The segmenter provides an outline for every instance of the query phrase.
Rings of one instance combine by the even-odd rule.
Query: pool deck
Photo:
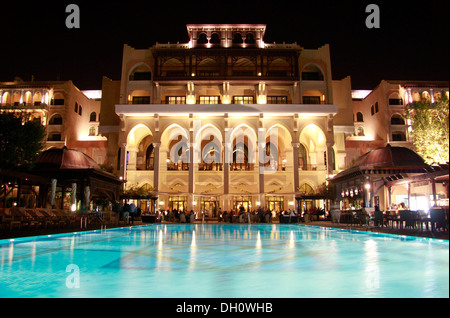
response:
[[[351,226],[344,223],[340,224],[333,223],[330,221],[314,221],[306,223],[301,222],[295,224],[300,224],[313,226],[345,229],[359,231],[364,231],[391,234],[410,236],[425,237],[438,239],[449,240],[449,231],[435,230],[437,231],[414,229],[400,229],[389,227],[377,227],[353,225]],[[27,228],[8,230],[2,229],[0,232],[0,239],[5,239],[21,237],[45,235],[63,233],[87,231],[94,230],[98,230],[101,228],[99,224],[88,224],[87,227],[82,229],[78,228],[53,228],[43,229]],[[130,225],[122,221],[119,225],[106,225],[106,228],[126,227]],[[226,223],[208,220],[205,224],[230,224],[230,223]],[[140,221],[134,221],[133,226],[137,226],[144,224]],[[231,223],[234,224],[239,224],[243,226],[249,224],[243,223]],[[171,224],[171,222],[163,222],[163,224]],[[278,224],[278,222],[274,222],[270,224]],[[202,223],[197,221],[196,224],[200,224]],[[265,223],[255,223],[258,224],[267,224]]]

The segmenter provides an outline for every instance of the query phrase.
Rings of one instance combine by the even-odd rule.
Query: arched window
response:
[[[90,121],[93,122],[97,121],[97,119],[96,112],[91,112],[90,117]]]
[[[312,195],[314,194],[314,190],[313,189],[309,184],[305,183],[303,184],[299,187],[299,192],[304,195]]]
[[[298,149],[298,166],[303,170],[307,170],[308,162],[307,153],[306,149],[303,144],[300,144],[299,148]]]
[[[62,116],[58,114],[55,114],[57,115],[52,116],[49,121],[49,125],[62,125],[63,119],[62,121]]]
[[[302,80],[313,81],[322,81],[324,80],[324,76],[321,70],[316,65],[312,64],[307,66],[302,70]]]
[[[197,43],[198,44],[204,44],[208,43],[208,41],[206,33],[202,33],[198,36]]]
[[[217,33],[212,33],[211,36],[210,42],[211,44],[216,45],[220,44],[220,35]]]
[[[401,115],[397,114],[396,114],[391,117],[391,125],[405,125],[405,121]]]
[[[248,44],[255,44],[256,42],[254,38],[254,35],[251,33],[247,33],[246,36],[245,43]]]
[[[234,37],[232,41],[233,44],[242,44],[244,42],[242,38],[242,35],[239,33],[235,33]]]
[[[364,122],[364,117],[362,113],[360,112],[358,112],[356,118],[357,116],[356,121],[359,122]]]
[[[265,150],[267,158],[266,157],[267,162],[265,162],[264,166],[266,167],[270,167],[273,171],[278,170],[278,160],[279,162],[278,150],[276,146],[272,143],[267,141],[266,145],[266,149]],[[281,169],[281,164],[280,167]]]
[[[233,149],[233,162],[231,168],[232,171],[246,170],[250,170],[250,166],[248,162],[248,148],[246,144],[241,142],[237,144],[236,144]]]
[[[154,170],[154,148],[153,144],[150,144],[147,149],[146,154],[145,169],[148,170]]]

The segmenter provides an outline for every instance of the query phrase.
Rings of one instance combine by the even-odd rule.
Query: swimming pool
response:
[[[178,224],[152,224],[141,226],[8,240],[0,240],[0,298],[100,297],[193,298],[274,298],[409,297],[449,298],[449,241],[351,231],[302,225]]]

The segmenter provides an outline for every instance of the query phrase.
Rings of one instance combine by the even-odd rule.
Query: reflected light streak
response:
[[[378,246],[376,241],[372,240],[365,241],[364,249],[366,257],[365,258],[366,268],[365,266],[366,280],[366,288],[371,289],[376,289],[380,288],[380,279],[379,264],[379,259]]]

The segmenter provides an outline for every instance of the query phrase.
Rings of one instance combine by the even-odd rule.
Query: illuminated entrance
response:
[[[209,215],[208,216],[216,217],[219,209],[219,203],[217,197],[213,197],[215,196],[211,197],[203,197],[202,196],[200,205],[201,211],[205,212]]]
[[[245,211],[249,211],[250,208],[251,210],[251,196],[235,196],[233,199],[233,209],[236,211],[238,211],[241,205],[244,207]]]
[[[273,211],[279,212],[283,210],[284,208],[284,197],[282,196],[270,196],[266,198],[266,209],[267,207],[270,211],[274,210]]]
[[[177,209],[179,211],[186,211],[187,201],[187,200],[186,196],[170,196],[169,199],[169,206],[171,210]]]

